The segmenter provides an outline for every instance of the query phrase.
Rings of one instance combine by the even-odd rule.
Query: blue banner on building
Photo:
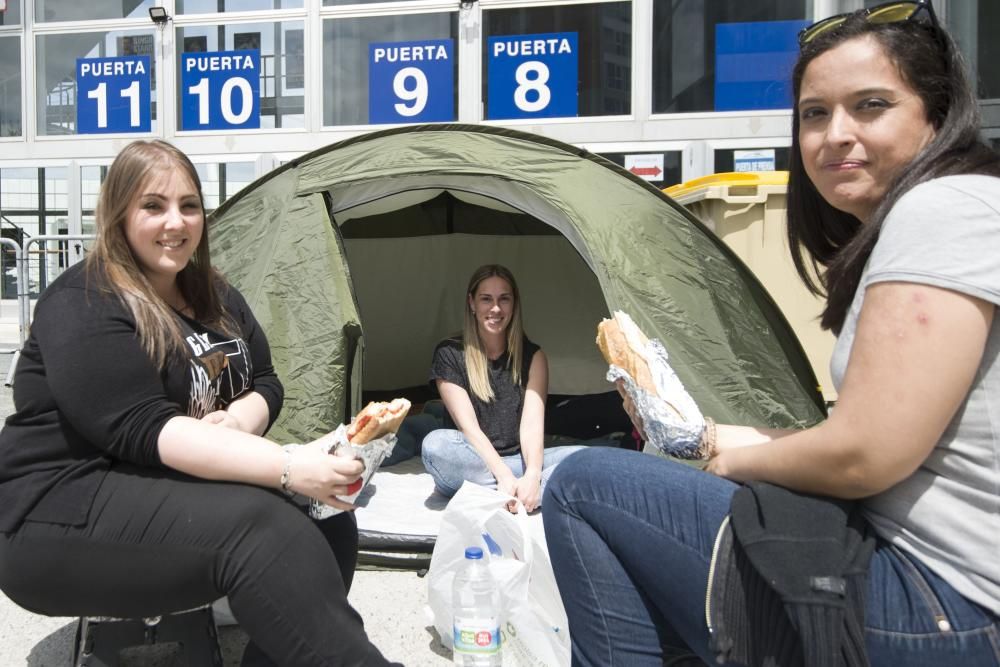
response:
[[[791,72],[799,51],[797,35],[810,21],[775,21],[722,24],[716,24],[715,82],[715,111],[736,111],[791,108]]]
[[[497,119],[571,117],[578,115],[578,33],[557,33],[490,37],[488,41],[488,100],[487,119]]]
[[[369,124],[428,122],[445,122],[455,120],[455,74],[454,39],[382,43],[369,44]]]
[[[182,130],[212,130],[255,129],[260,127],[260,92],[261,64],[260,51],[256,49],[243,50],[187,53],[181,53],[181,120],[180,125]]]
[[[113,57],[77,59],[76,75],[77,91],[77,134],[151,132],[151,62],[149,56]]]

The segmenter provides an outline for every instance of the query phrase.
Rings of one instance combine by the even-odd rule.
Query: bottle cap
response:
[[[465,549],[465,558],[474,560],[477,559],[482,559],[483,555],[482,549],[478,547],[469,547]]]

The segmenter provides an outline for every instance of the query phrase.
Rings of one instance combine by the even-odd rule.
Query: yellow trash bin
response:
[[[696,179],[667,188],[663,191],[687,208],[719,236],[751,269],[781,309],[806,352],[827,401],[836,401],[836,394],[829,373],[829,362],[834,342],[833,334],[820,328],[818,320],[823,308],[823,301],[808,291],[796,272],[789,252],[786,233],[787,187],[788,173],[772,172],[721,173]]]

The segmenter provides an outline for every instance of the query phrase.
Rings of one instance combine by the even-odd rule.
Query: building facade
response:
[[[794,34],[815,18],[881,3],[867,0],[71,0],[0,0],[0,230],[7,237],[89,233],[101,177],[119,149],[132,139],[156,137],[172,141],[191,156],[203,178],[208,208],[213,208],[248,183],[283,162],[330,143],[391,125],[418,122],[488,123],[542,134],[601,153],[661,187],[719,171],[782,169],[787,163],[791,127],[787,75],[796,50]],[[1000,0],[935,0],[935,10],[960,42],[979,87],[987,138],[1000,143],[1000,41],[989,38],[1000,30]],[[42,265],[31,280],[45,283]]]

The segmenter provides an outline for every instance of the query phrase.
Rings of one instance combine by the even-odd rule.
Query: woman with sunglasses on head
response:
[[[627,452],[581,452],[555,471],[546,494],[545,529],[557,579],[569,616],[575,665],[662,664],[663,657],[690,650],[709,663],[744,664],[1000,665],[1000,323],[1000,159],[980,140],[976,100],[966,79],[964,63],[926,1],[893,3],[820,22],[801,33],[801,53],[793,74],[793,140],[788,199],[789,238],[798,272],[811,287],[808,268],[817,267],[828,302],[821,322],[839,336],[831,364],[840,399],[828,420],[813,428],[789,432],[722,425],[709,434],[707,471]],[[779,616],[768,617],[755,605],[780,594]],[[828,537],[815,527],[834,515],[845,524]],[[775,531],[795,521],[795,535],[809,535],[802,545]],[[783,516],[793,505],[819,508],[811,517]],[[831,552],[845,556],[844,562],[826,563]],[[810,557],[792,557],[808,542]],[[793,639],[774,630],[794,626]]]
[[[195,167],[180,150],[162,141],[136,141],[123,148],[107,172],[97,207],[97,239],[85,261],[66,270],[42,293],[15,373],[14,412],[0,433],[0,587],[8,597],[28,610],[54,616],[150,617],[194,608],[226,595],[235,616],[250,638],[243,657],[243,665],[389,665],[365,634],[361,617],[346,601],[357,559],[357,526],[350,511],[316,522],[287,496],[299,494],[348,510],[353,506],[338,500],[363,471],[359,460],[328,454],[322,439],[291,452],[262,437],[280,412],[284,392],[272,365],[268,343],[244,298],[211,265],[201,185]]]

